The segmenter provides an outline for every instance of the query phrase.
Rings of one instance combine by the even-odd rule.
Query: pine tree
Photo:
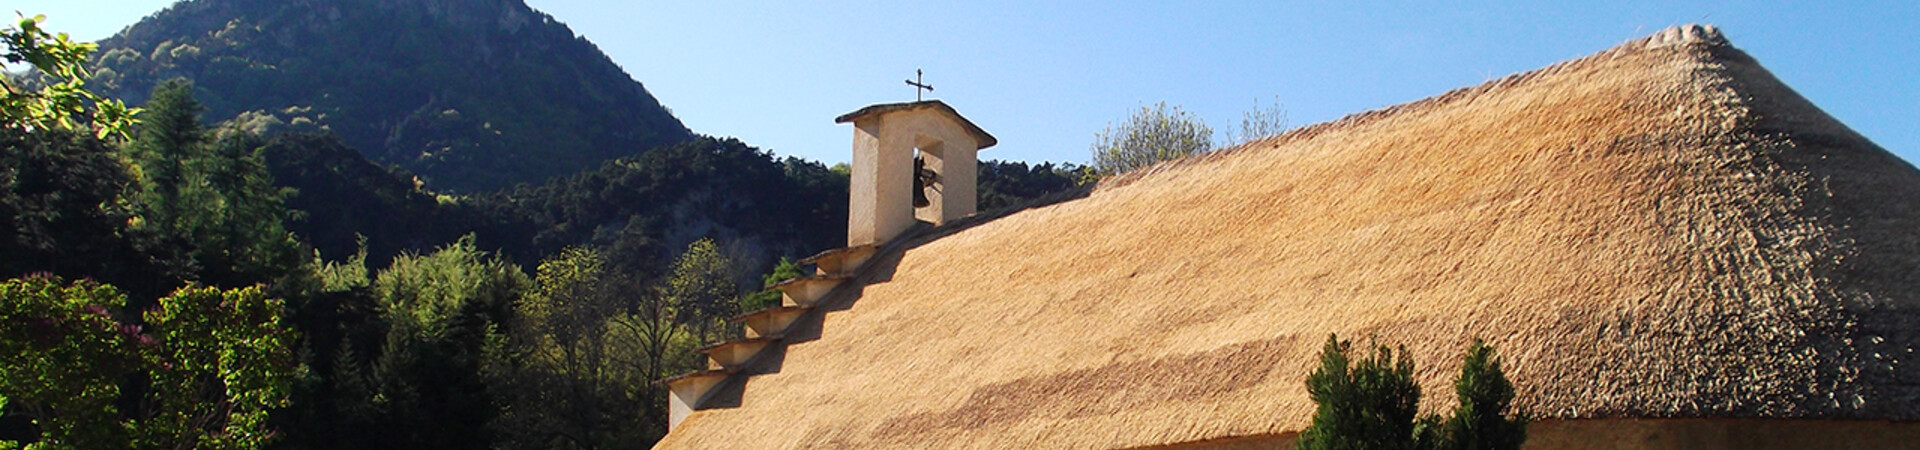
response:
[[[284,227],[290,212],[284,205],[289,192],[274,185],[258,150],[264,143],[257,137],[233,131],[215,141],[198,119],[204,108],[194,96],[192,83],[177,78],[155,88],[146,107],[146,119],[129,151],[140,175],[141,228],[160,237],[154,252],[164,256],[173,276],[228,287],[274,282],[291,274],[304,273],[306,249]]]
[[[175,215],[181,189],[188,181],[190,165],[206,159],[205,150],[206,134],[199,118],[205,108],[193,95],[191,82],[178,78],[162,83],[153,90],[146,105],[137,138],[133,144],[134,160],[142,170],[144,184],[150,188],[156,211],[167,217]]]
[[[1419,426],[1434,423],[1432,419],[1416,422],[1420,388],[1413,378],[1413,364],[1403,348],[1396,360],[1393,350],[1383,345],[1376,346],[1372,355],[1349,367],[1350,344],[1330,336],[1321,356],[1322,365],[1307,380],[1309,394],[1318,405],[1312,424],[1299,436],[1299,449],[1349,449],[1408,450],[1433,448],[1434,440],[1430,426]]]
[[[1500,361],[1494,350],[1477,338],[1465,355],[1461,373],[1455,384],[1459,405],[1445,425],[1446,448],[1461,450],[1519,449],[1526,439],[1527,418],[1523,415],[1508,416],[1503,414],[1510,408],[1515,390],[1501,370]]]
[[[1350,366],[1350,345],[1331,336],[1321,355],[1322,365],[1307,380],[1310,397],[1319,405],[1311,425],[1299,436],[1298,449],[1418,449],[1472,450],[1517,449],[1526,441],[1526,417],[1504,415],[1515,394],[1511,383],[1505,378],[1493,349],[1477,339],[1467,352],[1460,376],[1455,383],[1459,404],[1450,418],[1431,416],[1416,419],[1420,388],[1412,378],[1413,364],[1403,347],[1397,360],[1392,349],[1377,345],[1372,356]]]

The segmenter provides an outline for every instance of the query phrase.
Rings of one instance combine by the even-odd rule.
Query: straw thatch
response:
[[[858,297],[818,317],[806,337],[763,359],[760,376],[744,377],[711,408],[696,412],[661,443],[668,448],[1070,447],[1124,448],[1290,434],[1305,428],[1314,409],[1303,384],[1328,333],[1406,346],[1416,358],[1429,409],[1451,408],[1451,381],[1468,341],[1483,336],[1504,354],[1523,408],[1545,418],[1779,418],[1920,420],[1920,320],[1920,172],[1826,115],[1708,28],[1682,27],[1581,59],[1146,171],[1081,198],[942,233],[878,263]]]

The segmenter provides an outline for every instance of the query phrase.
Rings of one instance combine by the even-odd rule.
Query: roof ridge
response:
[[[1667,28],[1647,36],[1635,39],[1589,55],[1559,62],[1540,68],[1516,73],[1475,85],[1458,88],[1436,95],[1408,102],[1346,115],[1338,119],[1300,127],[1275,136],[1248,142],[1238,146],[1163,162],[1102,180],[1095,190],[1118,188],[1155,174],[1240,153],[1258,143],[1280,144],[1313,138],[1324,133],[1348,129],[1406,113],[1425,110],[1552,75],[1640,52],[1677,46],[1696,44],[1708,47],[1732,46],[1717,27],[1712,25],[1688,24]]]

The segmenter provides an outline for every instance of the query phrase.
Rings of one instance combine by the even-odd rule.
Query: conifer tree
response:
[[[1309,394],[1318,405],[1311,427],[1301,433],[1298,443],[1299,449],[1409,450],[1434,448],[1433,419],[1423,421],[1429,427],[1415,421],[1421,389],[1413,378],[1413,364],[1403,348],[1396,360],[1393,350],[1383,345],[1376,346],[1372,355],[1349,367],[1350,344],[1331,335],[1321,354],[1321,366],[1307,380]]]
[[[161,237],[156,253],[166,256],[174,276],[227,287],[273,282],[284,276],[303,272],[305,247],[286,231],[284,221],[291,215],[284,202],[290,192],[274,185],[263,160],[256,152],[264,143],[257,137],[234,131],[216,140],[199,122],[204,108],[194,96],[191,82],[175,78],[155,88],[146,107],[145,119],[130,149],[140,177],[141,227]]]
[[[180,197],[190,181],[191,165],[205,160],[205,131],[198,118],[205,109],[193,95],[191,82],[177,78],[163,83],[155,88],[149,97],[136,139],[132,145],[133,160],[139,168],[142,184],[145,189],[147,206],[152,213],[148,220],[160,222],[159,226],[178,229],[180,217],[186,215],[182,210],[188,202]]]
[[[1455,384],[1459,403],[1451,418],[1446,421],[1444,432],[1448,449],[1471,450],[1519,449],[1526,439],[1527,418],[1523,415],[1505,416],[1514,396],[1514,389],[1501,370],[1500,360],[1493,349],[1477,338],[1465,355],[1461,373]]]
[[[1451,417],[1429,416],[1415,420],[1421,389],[1412,377],[1413,364],[1403,348],[1397,361],[1391,348],[1377,346],[1372,356],[1350,365],[1350,345],[1331,336],[1321,355],[1322,365],[1307,379],[1309,394],[1318,406],[1312,424],[1299,436],[1299,449],[1346,449],[1471,450],[1518,449],[1526,440],[1526,418],[1522,415],[1508,416],[1504,413],[1511,405],[1514,394],[1512,384],[1505,378],[1493,349],[1477,339],[1465,355],[1461,374],[1454,384],[1459,402]]]

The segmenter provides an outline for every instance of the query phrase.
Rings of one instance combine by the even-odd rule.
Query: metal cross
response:
[[[929,92],[933,91],[934,87],[923,82],[923,71],[917,68],[916,71],[916,80],[905,80],[905,83],[916,88],[916,101],[922,101],[922,90]]]

